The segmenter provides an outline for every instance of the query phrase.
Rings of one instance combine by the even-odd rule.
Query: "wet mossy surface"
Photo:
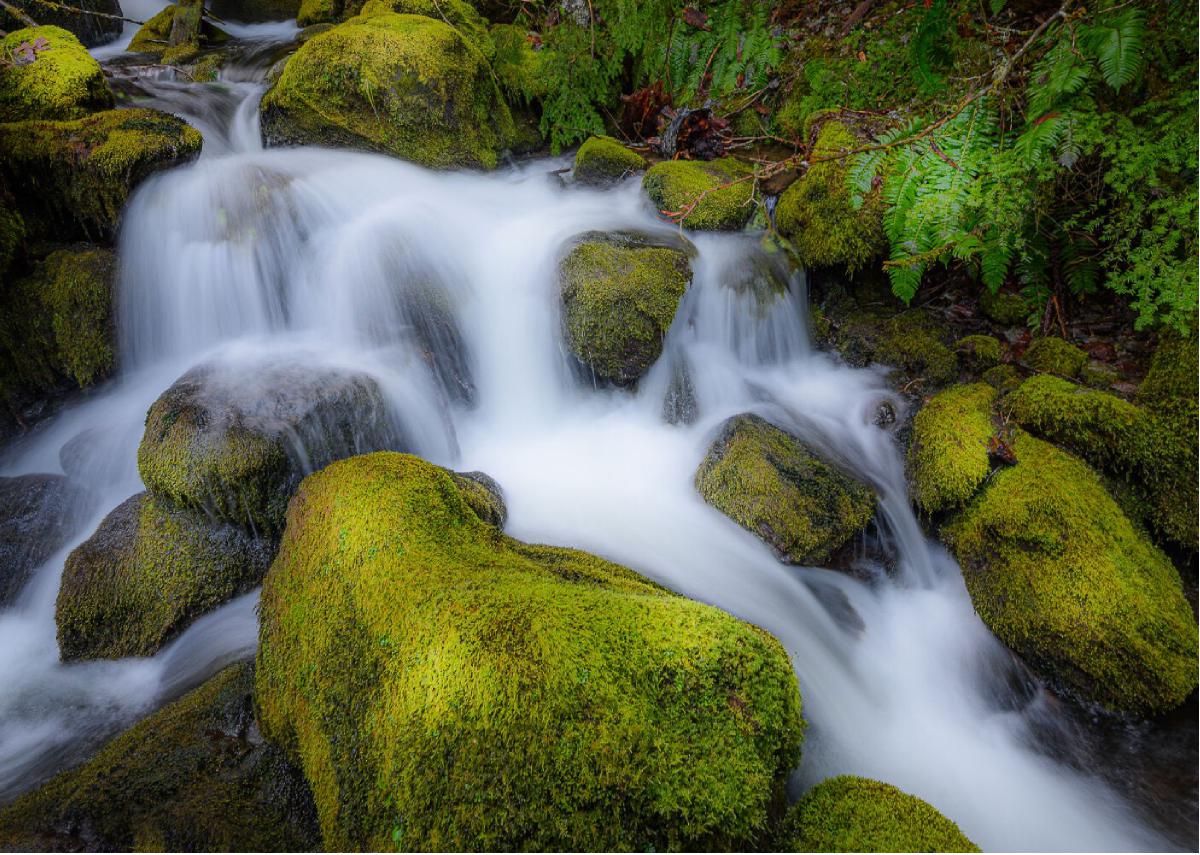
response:
[[[575,357],[599,380],[625,386],[635,383],[661,355],[664,340],[693,276],[686,251],[636,233],[592,233],[581,235],[558,266],[566,343]]]
[[[213,13],[224,19],[246,22],[281,21],[297,17],[300,7],[300,0],[211,0],[210,8]]]
[[[495,58],[496,48],[489,31],[489,22],[467,0],[367,0],[358,14],[363,17],[392,13],[419,15],[445,22],[453,27],[478,50],[490,62]]]
[[[390,154],[431,168],[495,168],[501,152],[514,140],[515,124],[483,53],[460,32],[443,21],[419,15],[379,14],[356,17],[306,41],[288,62],[279,79],[261,102],[263,137],[269,144],[315,144],[357,148]]]
[[[1002,344],[995,336],[979,334],[965,336],[956,342],[955,349],[964,368],[973,373],[982,373],[1000,364],[1002,357]]]
[[[321,848],[311,799],[303,778],[278,749],[263,741],[253,720],[253,668],[247,663],[227,668],[190,693],[147,718],[107,744],[94,758],[78,768],[63,773],[0,811],[0,847],[8,851],[311,851]]]
[[[379,453],[343,460],[306,479],[291,504],[282,548],[264,583],[256,690],[264,733],[298,757],[313,791],[328,849],[540,849],[603,850],[747,847],[768,838],[770,821],[782,811],[784,782],[800,756],[800,696],[787,654],[770,635],[708,606],[675,595],[620,566],[575,550],[519,543],[478,517],[448,472],[407,454]]]
[[[685,228],[701,230],[741,230],[749,221],[756,211],[753,181],[747,179],[751,172],[750,167],[736,159],[728,158],[705,162],[675,160],[661,162],[651,167],[643,177],[643,187],[655,209],[664,215],[688,213],[678,220]]]
[[[980,307],[987,318],[1000,325],[1009,327],[1023,325],[1027,319],[1031,309],[1020,294],[1002,291],[993,293],[985,288],[980,295]]]
[[[99,64],[73,34],[57,26],[48,25],[15,30],[0,38],[0,50],[6,62],[0,64],[0,123],[30,120],[68,120],[80,118],[91,112],[112,107],[115,99]],[[17,56],[18,49],[23,44],[36,45],[32,60]]]
[[[932,391],[953,381],[958,374],[958,356],[948,345],[951,336],[939,321],[920,309],[899,311],[870,305],[859,306],[853,298],[840,296],[831,300],[815,321],[818,340],[834,349],[851,366],[858,367],[879,364],[897,369],[894,385]]]
[[[255,586],[265,573],[274,552],[269,543],[253,538],[235,526],[176,509],[143,491],[122,503],[105,518],[95,533],[71,553],[65,564],[56,610],[57,635],[63,660],[152,655],[200,616]]]
[[[997,472],[985,487],[941,532],[960,562],[975,609],[997,636],[1063,689],[1116,711],[1140,715],[1168,711],[1182,702],[1197,685],[1197,632],[1195,620],[1173,565],[1127,517],[1093,471],[1079,459],[1018,429],[1011,444],[1018,463]]]
[[[1054,337],[1046,337],[1034,340],[1024,353],[1023,361],[1036,371],[1070,378],[1077,377],[1087,363],[1087,354],[1079,348],[1060,338]]]
[[[935,395],[915,416],[907,459],[907,466],[914,503],[926,514],[932,514],[965,504],[991,471],[988,455],[988,441],[995,432],[992,420],[992,409],[997,396],[996,389],[985,383],[953,386]]]
[[[582,144],[576,154],[573,170],[575,180],[582,184],[600,186],[611,184],[645,169],[646,161],[641,155],[627,148],[615,139],[605,136],[592,136]]]
[[[705,501],[769,544],[781,560],[796,564],[820,565],[871,521],[875,511],[875,498],[872,490],[814,454],[802,441],[758,416],[744,413],[725,422],[694,477],[697,489]]]
[[[830,778],[816,785],[792,807],[782,827],[778,845],[778,850],[796,852],[980,852],[979,847],[966,837],[956,824],[926,802],[895,787],[875,780],[849,775]]]

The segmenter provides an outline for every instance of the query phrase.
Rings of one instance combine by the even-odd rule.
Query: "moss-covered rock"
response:
[[[183,374],[150,408],[138,454],[138,471],[149,490],[179,506],[203,512],[261,534],[278,534],[288,502],[302,476],[340,458],[369,451],[400,447],[401,441],[376,382],[366,375],[335,368],[267,360],[250,367],[208,363]]]
[[[1000,341],[993,336],[985,335],[968,335],[958,341],[955,348],[964,367],[968,371],[974,373],[981,373],[996,366],[1001,362],[1002,350]]]
[[[495,58],[496,48],[489,31],[489,22],[467,0],[366,0],[358,14],[361,18],[392,13],[420,15],[445,22],[453,27],[484,55],[489,63]]]
[[[21,202],[21,213],[32,237],[66,239],[112,240],[122,210],[133,189],[154,172],[191,161],[198,156],[202,142],[200,133],[178,118],[152,109],[121,109],[102,112],[70,122],[28,121],[0,124],[0,179]]]
[[[299,14],[300,0],[210,0],[209,7],[211,11],[222,19],[249,22],[280,21],[294,18]]]
[[[63,773],[0,811],[0,847],[8,851],[312,851],[320,847],[311,796],[302,777],[279,750],[258,736],[253,709],[253,669],[246,663],[227,668],[195,690],[147,718],[113,740],[85,765]]]
[[[734,157],[706,162],[674,160],[661,162],[651,167],[643,177],[643,187],[656,209],[664,215],[688,213],[677,221],[687,228],[701,230],[739,230],[747,224],[755,212],[754,183],[749,179],[752,169]]]
[[[1002,291],[994,293],[984,289],[980,297],[980,306],[985,316],[994,322],[1006,326],[1014,326],[1022,324],[1027,320],[1029,313],[1029,308],[1024,298],[1019,294]]]
[[[30,578],[34,570],[59,549],[65,545],[94,504],[94,497],[60,475],[30,474],[12,477],[0,477],[0,609],[10,605]]]
[[[0,123],[30,120],[67,120],[79,118],[91,112],[112,107],[115,99],[99,64],[74,35],[59,27],[47,25],[16,30],[0,38],[0,49],[6,62],[0,64]],[[30,46],[28,53],[18,53],[18,48],[26,43]]]
[[[807,268],[840,266],[853,273],[878,256],[886,246],[882,223],[883,199],[878,191],[870,193],[857,209],[853,204],[846,183],[847,160],[838,155],[858,147],[858,143],[848,128],[840,122],[828,121],[822,126],[810,157],[811,163],[806,173],[786,189],[779,199],[775,211],[776,224],[780,233],[790,241],[801,264]]]
[[[341,19],[340,11],[342,4],[339,0],[301,0],[297,15],[297,21],[298,25],[305,28],[321,24],[333,24]]]
[[[1022,375],[1015,366],[1008,364],[1001,364],[988,369],[982,373],[982,380],[990,385],[1002,394],[1006,394],[1019,386],[1022,381]]]
[[[12,4],[23,10],[41,25],[52,25],[68,31],[86,47],[94,47],[110,43],[120,37],[123,31],[123,24],[119,17],[123,13],[118,0],[73,0],[69,7],[54,8],[39,0],[16,0]]]
[[[1034,340],[1025,351],[1023,361],[1035,371],[1071,378],[1077,377],[1088,361],[1086,352],[1060,338],[1054,337],[1045,337]]]
[[[826,562],[837,549],[868,525],[875,512],[875,496],[869,487],[853,479],[812,452],[802,441],[755,415],[745,414],[726,420],[697,471],[694,482],[703,499],[768,544],[784,562],[817,566]]]
[[[899,378],[905,382],[920,379],[924,388],[939,387],[953,380],[958,374],[958,361],[955,353],[946,343],[947,331],[934,319],[919,309],[903,311],[898,314],[872,309],[861,309],[840,304],[833,310],[823,313],[823,341],[830,345],[852,366],[863,367],[872,364],[881,364],[899,369]]]
[[[333,849],[645,850],[746,847],[763,838],[781,805],[785,779],[800,755],[800,693],[783,647],[765,632],[706,605],[677,596],[625,568],[574,550],[521,544],[478,518],[448,472],[407,454],[379,453],[343,460],[306,479],[290,507],[282,548],[264,583],[256,686],[264,733],[300,759],[317,805],[326,848]]]
[[[1019,430],[1012,442],[1017,464],[999,471],[981,493],[942,532],[960,562],[975,609],[996,635],[1059,686],[1115,710],[1138,714],[1162,712],[1179,705],[1197,685],[1197,627],[1172,563],[1128,519],[1094,473],[1081,460]]]
[[[63,660],[150,656],[185,629],[196,618],[255,586],[265,573],[273,554],[270,546],[231,524],[209,520],[195,513],[172,509],[168,504],[144,492],[131,497],[106,516],[95,533],[72,552],[66,561],[56,607],[57,635]]]
[[[290,59],[278,81],[262,99],[261,110],[264,139],[270,144],[316,144],[351,147],[386,153],[432,168],[478,167],[495,168],[501,152],[511,144],[515,131],[513,120],[484,55],[464,35],[444,21],[418,15],[380,14],[357,17],[307,41]]]
[[[621,385],[631,385],[646,372],[662,352],[663,342],[692,276],[687,253],[673,245],[666,245],[649,236],[627,232],[611,233],[591,232],[580,236],[558,266],[566,343],[574,355],[600,380]]]
[[[963,834],[956,824],[926,802],[885,783],[855,776],[839,776],[820,782],[792,807],[782,826],[777,848],[782,851],[801,852],[979,852],[979,848]]]
[[[134,35],[127,50],[134,53],[162,54],[168,46],[170,36],[175,13],[175,7],[173,3],[166,6],[144,23]]]
[[[582,144],[576,154],[573,172],[575,180],[582,184],[601,186],[613,183],[645,169],[646,161],[641,155],[627,148],[615,139],[605,136],[592,136]]]
[[[998,392],[987,383],[953,386],[934,396],[915,416],[907,462],[914,503],[925,513],[932,514],[965,504],[989,474],[988,442],[994,433],[991,412]]]
[[[214,24],[209,17],[203,15],[204,0],[176,0],[145,23],[131,41],[128,51],[153,55],[165,64],[180,65],[193,61],[203,49],[218,46],[228,41],[230,36]]]

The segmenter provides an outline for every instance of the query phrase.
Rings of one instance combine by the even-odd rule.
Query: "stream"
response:
[[[310,148],[263,150],[256,109],[269,59],[296,31],[291,23],[232,27],[244,57],[207,85],[119,62],[130,35],[98,51],[135,103],[180,114],[205,134],[204,154],[196,163],[153,177],[132,198],[120,232],[117,307],[120,374],[1,452],[0,475],[61,471],[59,449],[87,429],[87,480],[100,501],[68,546],[48,560],[0,623],[0,804],[89,755],[104,739],[256,648],[256,592],[203,617],[154,658],[60,664],[55,638],[54,603],[65,556],[121,501],[142,489],[135,457],[148,407],[179,376],[202,361],[222,364],[252,393],[263,359],[364,371],[380,384],[407,449],[447,468],[484,471],[501,483],[509,506],[508,533],[523,540],[577,547],[625,564],[688,597],[713,604],[772,632],[787,647],[801,685],[807,730],[795,793],[832,774],[855,773],[887,781],[932,803],[986,850],[1183,850],[1195,848],[1195,725],[1183,741],[1158,726],[1098,721],[1056,699],[996,640],[974,613],[955,560],[923,533],[909,505],[901,455],[891,432],[874,424],[881,401],[904,413],[881,370],[847,368],[809,344],[805,277],[777,271],[753,235],[693,233],[695,275],[659,360],[634,393],[598,388],[572,365],[561,339],[555,267],[566,243],[581,232],[599,229],[671,230],[652,213],[635,178],[603,192],[563,184],[565,158],[524,161],[489,174],[436,173],[384,156]],[[755,411],[823,450],[876,489],[878,520],[856,546],[848,571],[782,565],[764,544],[702,501],[692,484],[695,470],[723,420]],[[461,334],[430,349],[413,331],[423,322],[397,294],[412,285],[435,289]],[[441,360],[465,364],[473,393],[466,402],[430,367]],[[683,390],[689,418],[672,425],[663,408]],[[147,17],[163,3],[141,2],[133,17]]]

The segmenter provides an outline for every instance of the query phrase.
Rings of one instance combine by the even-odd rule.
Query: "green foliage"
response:
[[[782,54],[778,37],[772,31],[771,14],[773,5],[742,0],[726,0],[705,7],[707,29],[693,27],[684,20],[677,22],[677,30],[664,44],[667,74],[677,103],[688,103],[709,94],[719,98],[739,90],[756,91],[767,85],[773,69],[779,64]]]

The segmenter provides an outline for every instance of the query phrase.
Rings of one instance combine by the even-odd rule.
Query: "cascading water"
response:
[[[695,234],[694,278],[659,361],[634,394],[591,387],[572,367],[561,344],[555,266],[565,242],[582,231],[619,228],[661,230],[633,182],[605,192],[563,187],[551,173],[562,162],[533,162],[488,175],[433,173],[387,157],[311,149],[262,151],[254,118],[262,68],[234,70],[218,85],[141,78],[129,85],[153,105],[184,114],[206,133],[205,155],[196,164],[155,177],[139,190],[125,214],[120,243],[119,323],[122,375],[108,387],[9,449],[3,474],[59,471],[59,449],[90,428],[83,469],[99,508],[0,619],[0,802],[82,756],[101,739],[255,647],[254,593],[202,618],[160,654],[141,660],[60,665],[54,637],[54,601],[64,558],[114,506],[140,489],[135,454],[147,408],[178,376],[204,360],[252,373],[263,357],[354,368],[379,381],[409,449],[445,466],[488,472],[505,488],[510,533],[521,539],[581,547],[629,565],[681,593],[719,606],[776,634],[794,658],[809,727],[798,787],[843,771],[880,778],[931,801],[986,849],[1189,849],[1193,831],[1160,830],[1104,781],[1122,770],[1090,767],[1095,753],[1079,748],[1072,763],[1048,755],[1048,739],[1086,740],[976,618],[953,559],[923,535],[909,507],[902,468],[892,437],[872,421],[881,400],[901,409],[877,371],[848,369],[809,348],[802,277],[772,289],[769,261],[747,236]],[[876,487],[879,527],[857,563],[858,574],[781,565],[763,544],[701,501],[691,479],[718,425],[730,415],[753,410],[804,435]],[[289,34],[269,29],[239,34],[248,37]]]

